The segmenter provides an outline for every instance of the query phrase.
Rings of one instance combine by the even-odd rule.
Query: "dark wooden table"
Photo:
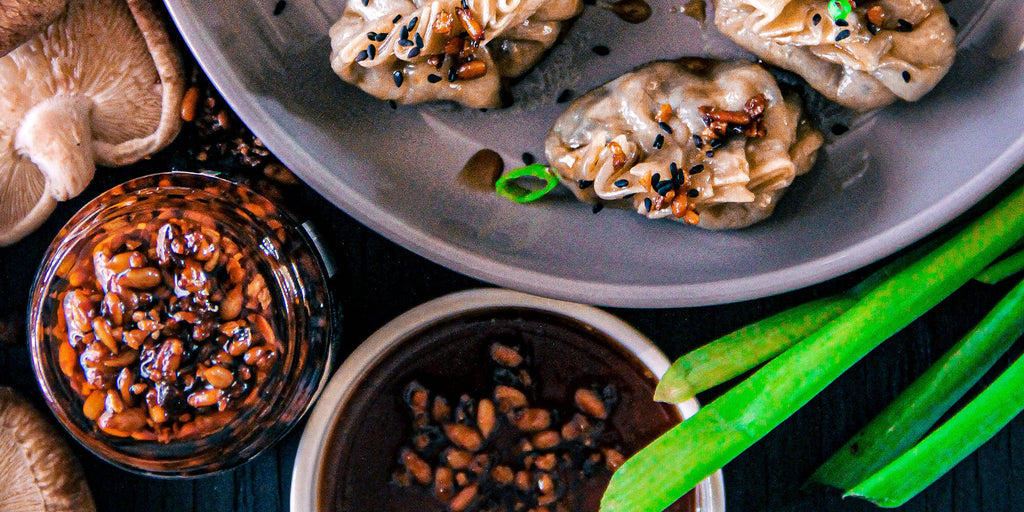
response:
[[[1007,288],[971,284],[869,355],[789,420],[725,468],[727,504],[730,511],[858,511],[875,509],[870,504],[821,491],[801,492],[801,485],[813,470],[969,329]],[[380,326],[411,307],[446,293],[486,285],[446,269],[401,248],[361,225],[303,185],[285,189],[286,202],[300,217],[314,219],[338,261],[340,269],[331,289],[343,312],[341,350],[346,354]],[[196,480],[159,480],[120,471],[87,452],[68,438],[85,468],[99,511],[253,511],[274,512],[287,510],[293,460],[303,424],[299,425],[283,442],[236,470]],[[149,164],[119,170],[100,170],[95,180],[81,196],[62,205],[42,228],[20,243],[0,250],[0,367],[0,385],[14,387],[45,410],[27,355],[24,320],[32,278],[46,247],[62,225],[86,201],[127,178],[157,170],[159,158]],[[1024,419],[1019,419],[903,509],[908,511],[991,512],[1024,510],[1024,434]],[[700,308],[653,310],[610,310],[648,335],[672,358],[746,323],[801,302],[841,290],[865,276],[874,266],[823,284],[783,295],[744,303]],[[706,402],[722,391],[715,390],[700,397]],[[996,365],[1004,369],[1009,356]]]

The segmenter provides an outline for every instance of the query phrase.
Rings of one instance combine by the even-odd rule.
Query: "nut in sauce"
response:
[[[76,214],[51,245],[38,275],[30,313],[30,347],[37,377],[57,417],[79,441],[112,463],[128,469],[163,476],[197,475],[238,465],[273,443],[299,419],[314,397],[331,358],[332,328],[324,269],[295,222],[266,199],[241,185],[210,176],[186,172],[141,177],[107,191]]]

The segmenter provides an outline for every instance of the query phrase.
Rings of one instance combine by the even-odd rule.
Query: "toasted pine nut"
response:
[[[230,289],[226,294],[224,300],[221,301],[219,314],[221,319],[226,321],[236,319],[239,315],[241,311],[243,300],[242,287],[239,285]]]
[[[106,394],[103,390],[95,390],[88,395],[83,405],[83,414],[92,421],[98,419],[104,410]]]
[[[219,366],[213,366],[204,371],[203,375],[206,381],[217,388],[223,389],[228,387],[234,382],[234,377],[231,371]]]
[[[589,389],[581,388],[576,391],[574,398],[577,407],[583,412],[595,418],[604,419],[607,417],[607,410],[603,402],[595,392]]]
[[[467,450],[474,452],[480,449],[483,443],[483,439],[479,433],[473,428],[460,424],[455,423],[444,425],[444,430],[449,439],[456,445]]]
[[[487,399],[483,399],[479,401],[477,408],[477,421],[479,429],[484,438],[488,438],[495,427],[496,421],[495,407],[494,403]]]
[[[484,61],[474,60],[462,64],[457,68],[456,73],[457,78],[461,80],[472,80],[484,76],[487,72],[487,66]]]
[[[199,89],[195,86],[191,86],[186,92],[182,100],[181,117],[186,122],[191,122],[195,120],[199,97]]]
[[[222,391],[218,389],[204,389],[191,394],[187,397],[187,403],[193,407],[202,407],[215,405],[222,396]]]
[[[466,31],[472,39],[478,41],[482,40],[484,36],[484,32],[479,22],[474,19],[472,12],[468,9],[457,8],[456,13],[461,23]]]
[[[150,289],[156,286],[162,282],[162,276],[158,270],[151,267],[144,268],[130,269],[118,278],[118,284],[136,289]]]
[[[477,495],[478,489],[478,484],[473,484],[462,489],[452,500],[450,504],[450,507],[453,512],[460,512],[468,507],[473,502]]]

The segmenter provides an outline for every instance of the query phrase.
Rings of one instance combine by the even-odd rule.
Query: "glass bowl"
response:
[[[245,186],[207,174],[169,173],[136,178],[105,192],[78,211],[52,242],[36,275],[28,317],[30,350],[34,372],[53,413],[74,438],[99,457],[129,471],[163,477],[197,476],[228,469],[248,461],[283,437],[312,404],[325,382],[333,357],[333,311],[326,281],[327,274],[313,237],[285,212]]]

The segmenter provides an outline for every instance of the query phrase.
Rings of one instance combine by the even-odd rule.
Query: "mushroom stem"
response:
[[[91,125],[92,101],[85,96],[74,94],[54,96],[39,103],[28,111],[15,137],[15,148],[34,163],[46,175],[49,189],[54,198],[62,201],[78,195],[90,182],[95,172]]]

